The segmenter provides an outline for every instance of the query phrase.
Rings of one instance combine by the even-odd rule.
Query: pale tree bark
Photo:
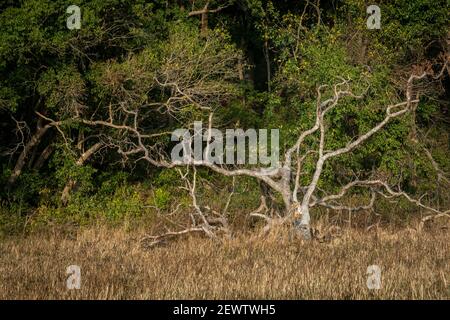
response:
[[[34,163],[32,168],[35,170],[37,170],[41,169],[44,164],[50,156],[54,150],[54,145],[49,143],[41,153],[37,159]]]
[[[37,128],[35,132],[31,138],[25,145],[17,160],[12,173],[9,178],[7,183],[9,187],[13,185],[21,174],[23,169],[26,164],[27,157],[29,156],[31,152],[41,141],[46,132],[51,128],[62,124],[62,122],[51,122],[43,126],[39,120]]]
[[[189,212],[190,226],[180,231],[174,231],[170,230],[160,235],[147,235],[141,239],[141,243],[144,247],[149,248],[156,246],[172,238],[193,233],[202,233],[212,239],[217,239],[217,235],[219,232],[228,236],[229,238],[231,232],[226,217],[229,204],[234,193],[234,187],[235,181],[233,178],[233,189],[228,198],[224,208],[219,212],[207,206],[201,206],[198,202],[196,194],[197,184],[197,171],[195,166],[189,167],[188,165],[184,174],[180,169],[176,169],[180,175],[181,180],[186,184],[179,189],[187,191],[192,199],[192,205],[193,211]],[[192,170],[192,179],[188,178]],[[174,222],[174,224],[180,224]]]
[[[437,214],[447,214],[448,211],[442,212],[424,204],[401,191],[395,191],[385,182],[377,180],[369,181],[356,181],[343,187],[339,194],[319,199],[314,195],[325,164],[329,159],[351,152],[381,130],[394,119],[403,116],[412,110],[419,100],[413,98],[413,82],[424,78],[428,75],[427,71],[417,75],[411,75],[407,82],[406,101],[386,107],[385,118],[364,134],[355,139],[342,148],[325,151],[325,140],[326,134],[325,117],[328,112],[337,106],[342,97],[348,96],[361,100],[361,95],[355,95],[350,89],[349,82],[344,80],[333,87],[333,97],[323,102],[321,98],[324,86],[319,87],[317,91],[318,95],[316,107],[316,120],[313,126],[300,135],[295,145],[288,150],[285,155],[285,161],[283,167],[271,172],[265,172],[260,169],[244,169],[228,170],[206,163],[192,160],[193,165],[205,166],[217,172],[228,176],[243,175],[253,176],[265,182],[281,194],[286,207],[286,215],[282,217],[280,223],[292,222],[299,235],[306,240],[311,239],[311,223],[310,208],[318,205],[340,210],[345,209],[351,211],[362,210],[370,208],[374,205],[376,193],[388,197],[402,197],[420,207]],[[308,186],[299,187],[298,170],[292,191],[292,158],[295,152],[298,152],[305,139],[316,132],[320,133],[318,149],[313,152],[317,157],[314,174]],[[356,186],[364,186],[372,189],[372,196],[369,204],[355,207],[349,207],[341,205],[330,204],[329,201],[335,201],[343,197],[350,188]],[[273,221],[281,219],[267,217],[264,219],[268,222],[268,226],[278,224]],[[297,165],[300,166],[305,157],[297,157]],[[299,201],[297,193],[301,189],[304,196]],[[386,190],[387,195],[380,191],[375,191],[376,187]],[[255,216],[261,217],[259,213]]]
[[[344,97],[356,99],[362,99],[364,95],[357,95],[352,92],[349,79],[344,79],[331,87],[323,85],[318,87],[314,123],[309,129],[300,133],[294,145],[286,151],[279,167],[269,169],[260,167],[243,168],[218,165],[208,161],[188,158],[182,163],[175,163],[170,160],[162,149],[158,149],[153,143],[155,136],[146,132],[140,125],[146,113],[144,108],[125,111],[132,116],[132,123],[114,123],[111,115],[107,121],[99,120],[79,120],[86,125],[103,126],[119,132],[120,140],[111,138],[107,147],[115,149],[123,156],[125,161],[131,161],[130,157],[135,157],[136,161],[145,161],[154,166],[165,168],[173,168],[183,166],[194,167],[204,167],[228,177],[247,176],[255,178],[263,182],[281,195],[286,209],[282,216],[274,216],[260,212],[252,213],[253,217],[262,218],[267,224],[265,229],[270,229],[273,225],[290,224],[299,236],[305,239],[311,239],[311,208],[321,206],[333,209],[355,211],[370,208],[374,205],[376,195],[390,198],[401,197],[423,209],[434,213],[447,215],[449,211],[441,211],[433,208],[410,196],[397,188],[391,187],[384,181],[377,179],[372,180],[354,181],[342,187],[340,192],[334,195],[327,195],[322,192],[317,192],[318,186],[325,164],[332,159],[350,153],[387,126],[393,120],[410,113],[420,100],[414,95],[413,83],[433,74],[428,69],[410,76],[406,84],[405,101],[383,108],[384,118],[363,134],[351,140],[343,147],[328,151],[325,145],[327,132],[326,117],[333,109],[337,108]],[[182,231],[170,231],[167,235],[183,234],[189,231],[202,232],[213,238],[218,229],[214,228],[198,204],[195,195],[195,172],[194,182],[187,182],[187,176],[183,176],[193,201],[193,207],[196,213],[191,225]],[[354,187],[370,189],[372,196],[369,203],[351,208],[338,202]],[[300,185],[299,177],[303,163],[308,157],[316,163],[310,182],[306,185]],[[318,138],[318,145],[306,145],[306,139],[313,136]],[[209,108],[200,108],[210,112],[208,132],[211,133],[213,114]],[[322,98],[326,89],[331,91],[331,97],[327,99]],[[209,134],[206,143],[207,150],[211,141]],[[156,236],[153,240],[157,242],[161,239]],[[225,221],[226,216],[222,215],[220,220]],[[447,68],[447,59],[443,68]],[[223,221],[221,229],[226,224]]]

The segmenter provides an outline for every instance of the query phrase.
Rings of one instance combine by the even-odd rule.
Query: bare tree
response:
[[[327,86],[323,85],[318,87],[316,104],[315,121],[313,126],[299,135],[296,143],[285,152],[283,164],[276,169],[268,170],[261,168],[233,168],[217,165],[205,160],[188,159],[184,164],[193,167],[200,166],[205,167],[225,176],[251,176],[264,182],[273,189],[281,194],[286,208],[284,215],[276,217],[272,217],[260,212],[254,212],[251,216],[263,218],[267,223],[266,229],[275,224],[293,223],[301,236],[306,239],[311,239],[310,220],[310,211],[312,207],[321,206],[333,209],[354,211],[371,208],[374,204],[377,194],[387,198],[401,197],[422,208],[434,213],[448,215],[448,211],[442,212],[433,208],[410,196],[401,190],[390,185],[385,181],[379,179],[367,180],[355,180],[343,186],[337,194],[317,196],[318,182],[322,174],[325,163],[329,160],[351,152],[368,140],[393,120],[409,113],[419,101],[413,93],[413,82],[423,79],[431,74],[432,70],[426,70],[418,74],[411,75],[407,81],[406,88],[406,100],[384,108],[384,118],[365,133],[347,143],[344,147],[332,150],[325,150],[325,138],[327,133],[326,116],[331,110],[338,107],[339,103],[343,97],[350,97],[354,99],[362,99],[362,95],[354,94],[351,89],[349,80],[345,79],[332,86],[332,96],[324,101],[322,97]],[[145,141],[146,136],[136,121],[132,127],[123,126],[130,133],[128,143],[115,146],[123,156],[139,155],[138,160],[144,160],[158,167],[171,168],[181,165],[168,161],[163,152],[147,147]],[[338,203],[351,189],[357,187],[370,188],[372,195],[369,203],[355,207],[349,207]],[[211,236],[214,231],[196,203],[195,194],[195,174],[193,183],[187,183],[193,200],[193,205],[200,219],[200,224],[177,233],[171,232],[167,235],[183,234],[190,231],[195,232],[201,231]],[[301,187],[299,176],[302,164],[309,155],[316,157],[314,173],[309,184]],[[317,133],[319,142],[315,150],[310,146],[305,145],[305,139]],[[212,114],[210,114],[209,123],[209,130],[212,126]],[[154,241],[158,241],[162,238],[156,237]],[[182,176],[185,181],[187,176]]]
[[[306,239],[311,239],[311,208],[322,206],[332,209],[356,211],[373,207],[377,194],[386,198],[401,197],[422,208],[437,214],[449,214],[432,208],[379,178],[355,180],[343,186],[339,192],[330,195],[317,189],[325,164],[331,160],[352,152],[380,131],[393,120],[412,113],[420,99],[414,89],[414,83],[434,75],[431,67],[415,70],[406,81],[405,101],[381,108],[383,112],[382,119],[366,132],[350,141],[343,147],[328,151],[325,143],[328,132],[327,115],[339,106],[343,98],[362,99],[365,95],[352,92],[351,79],[342,79],[332,86],[322,85],[317,88],[314,122],[310,128],[300,133],[292,146],[285,151],[278,167],[269,169],[262,167],[240,167],[215,164],[207,160],[188,159],[183,163],[173,163],[165,153],[166,148],[159,140],[161,136],[171,133],[154,127],[156,113],[167,115],[177,120],[186,109],[209,114],[208,130],[213,126],[213,111],[234,95],[232,82],[239,80],[238,67],[240,53],[234,50],[220,50],[223,46],[217,38],[208,36],[200,41],[191,38],[185,41],[183,31],[171,35],[165,54],[155,70],[147,55],[128,58],[123,69],[106,65],[101,81],[111,91],[111,100],[103,111],[87,116],[81,112],[72,120],[90,126],[101,128],[102,144],[110,149],[114,149],[127,161],[145,161],[154,166],[163,168],[190,167],[194,171],[193,181],[189,182],[187,174],[181,176],[191,196],[196,214],[191,226],[182,231],[169,231],[167,237],[191,232],[203,232],[212,238],[219,229],[213,227],[204,210],[198,206],[195,194],[196,178],[196,167],[204,167],[222,175],[231,177],[248,176],[259,180],[281,195],[285,209],[283,214],[278,216],[269,215],[261,210],[254,212],[250,216],[262,218],[267,222],[266,230],[277,224],[292,224],[299,235]],[[372,194],[369,202],[355,207],[344,206],[340,201],[354,188],[369,188]],[[300,177],[305,160],[314,161],[314,170],[308,184],[302,186]],[[155,101],[147,98],[149,92],[162,92]],[[221,231],[227,223],[225,215],[221,215]],[[319,142],[313,145],[306,142],[313,137]],[[46,126],[59,126],[55,120],[47,119],[51,123]],[[447,70],[448,60],[447,56],[443,70]],[[154,243],[159,242],[163,238],[153,238]],[[444,71],[440,71],[435,77],[441,77]],[[212,140],[208,136],[206,149]]]
[[[26,163],[27,158],[29,157],[33,149],[39,144],[46,133],[51,128],[60,126],[64,121],[51,121],[44,126],[41,118],[37,124],[37,128],[35,132],[27,142],[24,141],[25,139],[23,135],[19,143],[17,143],[17,149],[19,149],[21,145],[23,148],[19,156],[16,161],[16,163],[7,183],[9,187],[13,185],[19,177]]]
[[[155,235],[146,236],[140,241],[144,246],[148,248],[155,246],[171,238],[191,233],[202,233],[211,238],[216,239],[218,231],[229,236],[231,231],[226,217],[229,204],[234,193],[234,187],[235,181],[233,178],[233,190],[229,195],[225,206],[221,213],[207,206],[201,206],[198,202],[196,194],[197,186],[197,171],[194,165],[190,171],[190,166],[187,166],[184,174],[181,169],[176,168],[180,176],[185,185],[179,188],[188,192],[192,200],[192,205],[193,211],[189,212],[190,222],[191,226],[182,226],[182,231],[174,231],[170,230],[160,235]],[[190,172],[192,169],[192,179],[189,178]],[[179,226],[179,223],[173,223]]]
[[[76,162],[76,166],[83,166],[86,161],[99,150],[103,146],[102,142],[97,142],[87,150],[81,154],[81,155]],[[64,188],[61,197],[61,201],[63,205],[66,205],[70,197],[70,193],[77,183],[77,181],[72,179],[69,179]]]

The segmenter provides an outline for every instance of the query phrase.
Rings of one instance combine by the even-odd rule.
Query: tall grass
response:
[[[231,239],[217,241],[196,237],[187,237],[150,250],[143,248],[140,241],[145,233],[136,231],[131,232],[116,228],[91,227],[70,233],[57,231],[29,235],[25,238],[16,236],[5,239],[0,243],[0,299],[242,299],[450,299],[449,275],[450,271],[450,235],[446,229],[439,228],[417,231],[411,228],[393,231],[373,229],[368,230],[345,229],[341,235],[324,242],[317,241],[305,242],[290,239],[282,229],[264,238],[252,234],[240,234]],[[81,269],[81,290],[68,290],[66,286],[66,268],[70,265],[79,265]],[[381,269],[381,290],[369,290],[366,285],[367,277],[366,271],[369,265],[378,265]]]

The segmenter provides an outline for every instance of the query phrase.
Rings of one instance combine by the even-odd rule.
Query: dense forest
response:
[[[87,225],[99,220],[109,223],[152,224],[155,229],[202,230],[209,236],[214,232],[253,228],[295,215],[312,216],[335,214],[334,224],[340,224],[339,215],[365,216],[365,227],[375,222],[401,224],[415,217],[445,214],[449,207],[449,75],[449,13],[447,0],[379,0],[380,28],[368,28],[368,2],[361,0],[326,1],[200,0],[70,0],[3,0],[0,5],[0,148],[1,182],[0,233],[9,234],[52,224]],[[280,129],[280,158],[289,154],[288,171],[262,176],[254,165],[216,166],[190,164],[175,166],[167,162],[174,144],[170,134],[178,128],[193,128],[194,120],[221,130],[239,128]],[[307,135],[300,135],[314,126],[317,119],[317,129]],[[78,19],[80,25],[70,28],[70,19]],[[79,18],[76,11],[69,8],[74,5],[80,9]],[[366,136],[381,123],[379,130]]]

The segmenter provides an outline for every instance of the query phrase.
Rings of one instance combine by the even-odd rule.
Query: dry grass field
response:
[[[308,243],[300,241],[290,241],[279,232],[264,239],[251,235],[242,235],[219,242],[195,237],[176,240],[161,247],[150,249],[143,248],[140,241],[144,233],[97,227],[69,233],[56,232],[3,239],[0,244],[0,299],[242,299],[450,299],[450,293],[450,235],[446,229],[416,231],[412,229],[392,231],[372,230],[368,231],[344,230],[341,236],[325,242],[315,241]],[[66,286],[66,268],[70,265],[79,265],[81,269],[81,289],[69,291]],[[367,277],[366,273],[368,265],[378,265],[382,269],[381,290],[369,290],[366,285]]]

